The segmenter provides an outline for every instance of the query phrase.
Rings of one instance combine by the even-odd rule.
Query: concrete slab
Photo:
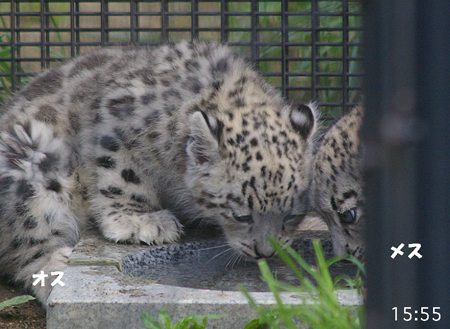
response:
[[[237,291],[225,291],[206,289],[197,289],[159,284],[153,281],[129,276],[122,273],[122,261],[128,255],[145,253],[150,248],[157,248],[141,245],[120,245],[106,241],[95,232],[88,232],[77,244],[62,279],[66,286],[55,286],[47,302],[47,329],[100,328],[143,328],[140,318],[141,312],[145,311],[156,317],[160,310],[165,308],[175,322],[189,314],[230,314],[227,317],[209,322],[208,328],[242,329],[256,315],[241,292]],[[206,241],[217,238],[217,232],[201,230],[189,233],[188,237],[173,247],[201,239]],[[346,305],[360,305],[361,301],[355,291],[339,291],[338,295],[341,302]],[[253,292],[252,295],[259,304],[270,305],[275,302],[270,292]],[[308,302],[307,296],[287,293],[282,296],[286,304],[297,304]],[[313,237],[328,238],[326,231],[305,235],[305,241]]]

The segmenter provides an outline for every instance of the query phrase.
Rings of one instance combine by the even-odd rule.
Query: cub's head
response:
[[[336,122],[325,135],[316,155],[313,167],[313,178],[311,188],[311,208],[319,213],[327,224],[331,234],[334,252],[337,255],[351,254],[360,259],[364,259],[364,243],[363,239],[364,217],[362,206],[363,199],[361,166],[362,158],[359,133],[362,122],[363,108],[357,107]]]
[[[216,112],[196,111],[190,117],[190,131],[186,149],[187,165],[186,183],[194,195],[197,207],[201,208],[203,217],[210,219],[222,228],[229,244],[239,255],[257,259],[273,256],[274,251],[267,238],[274,237],[282,243],[289,243],[293,239],[294,231],[307,212],[307,191],[311,178],[313,135],[316,129],[316,119],[315,108],[311,105],[302,105],[297,108],[292,108],[280,102],[279,106],[270,105],[270,99],[256,98],[252,101],[248,99],[237,109],[222,103],[222,109]]]

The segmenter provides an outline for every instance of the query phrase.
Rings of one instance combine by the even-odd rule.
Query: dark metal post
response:
[[[252,0],[251,3],[251,10],[252,8],[251,15],[252,22],[251,25],[251,57],[253,60],[259,58],[259,51],[257,43],[258,43],[259,39],[258,31],[259,23],[259,16],[256,14],[259,13],[259,2],[256,0]],[[258,69],[259,69],[259,61],[256,61],[255,64]]]
[[[342,46],[343,48],[342,57],[343,55],[342,62],[342,92],[343,98],[342,102],[343,108],[343,113],[349,113],[350,109],[347,104],[348,98],[349,97],[348,92],[349,78],[348,73],[349,61],[348,56],[349,58],[349,52],[347,46],[349,42],[349,22],[348,15],[349,7],[348,0],[343,0],[342,4],[343,34]]]
[[[318,5],[317,1],[312,1],[311,6],[311,64],[312,68],[311,73],[311,99],[315,101],[318,99],[317,84],[317,74],[318,68],[317,57],[319,50],[316,44],[320,38],[319,37],[319,33],[317,30],[320,25],[319,22],[318,9]]]
[[[136,10],[138,5],[135,0],[131,0],[133,1],[130,1],[130,38],[131,44],[136,45],[138,44],[137,34],[136,29],[138,25],[137,26],[137,21],[138,19],[136,14]]]
[[[450,11],[450,4],[446,1],[424,2],[404,0],[374,0],[365,2],[366,44],[366,72],[365,81],[367,113],[364,130],[364,137],[367,144],[366,164],[367,228],[367,240],[368,250],[367,273],[368,299],[366,305],[367,328],[449,328],[449,303],[450,269],[449,248],[446,240],[450,235],[450,188],[449,179],[450,113],[447,107],[450,102],[450,77],[449,72],[450,44],[448,15]],[[418,252],[422,257],[410,256],[414,249],[409,245],[418,243],[422,246]],[[402,244],[402,254],[397,254],[394,259],[392,247],[398,248]],[[442,314],[439,321],[432,320],[438,318],[434,311]]]
[[[75,14],[76,10],[74,0],[71,0],[70,3],[70,46],[71,52],[70,56],[73,57],[77,54],[75,49],[76,43],[76,35],[75,31],[76,25],[76,21]]]
[[[196,0],[191,0],[191,40],[193,40],[198,39],[199,35],[199,18],[198,1]]]
[[[17,86],[17,82],[16,72],[18,67],[16,59],[16,44],[15,44],[17,40],[16,37],[16,15],[17,9],[18,9],[14,0],[12,1],[11,1],[10,24],[11,32],[10,37],[11,35],[11,90],[14,92]]]
[[[419,265],[419,275],[421,282],[419,289],[420,306],[439,307],[442,318],[439,322],[430,321],[424,328],[450,328],[450,299],[448,295],[450,288],[450,133],[450,39],[449,31],[450,27],[450,2],[445,0],[438,0],[428,2],[418,1],[417,13],[421,16],[417,20],[418,24],[417,33],[417,67],[418,77],[417,81],[418,101],[417,106],[419,118],[426,128],[426,136],[419,145],[418,166],[418,194],[419,238],[422,243],[423,262]]]
[[[167,29],[168,25],[168,19],[167,15],[168,9],[168,4],[167,0],[161,0],[161,41],[162,43],[167,42],[169,41],[168,37],[168,33]]]
[[[415,311],[419,305],[417,301],[417,274],[418,258],[408,259],[409,244],[417,243],[416,229],[417,213],[415,208],[416,202],[416,157],[415,152],[416,146],[411,138],[411,127],[407,123],[413,120],[415,107],[415,21],[413,1],[393,0],[379,0],[366,2],[366,49],[366,75],[365,80],[367,112],[364,131],[367,148],[366,164],[367,218],[367,244],[368,298],[366,306],[367,314],[367,328],[419,328],[416,321],[403,322],[403,307],[411,307]],[[397,247],[404,243],[403,254],[391,259],[392,247]],[[394,307],[398,308],[398,318],[395,322]]]

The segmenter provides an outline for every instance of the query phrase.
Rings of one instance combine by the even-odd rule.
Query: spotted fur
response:
[[[182,232],[182,226],[202,219],[222,227],[229,243],[238,254],[253,258],[270,257],[274,251],[267,241],[269,234],[285,242],[291,241],[294,229],[307,211],[307,190],[311,177],[312,141],[316,128],[316,115],[313,105],[292,107],[241,58],[226,46],[210,43],[196,42],[166,45],[152,50],[146,48],[104,49],[69,61],[40,75],[9,102],[0,117],[0,271],[31,288],[41,301],[45,301],[52,287],[31,287],[32,274],[43,270],[47,272],[62,269],[88,218],[93,218],[104,236],[110,240],[137,243],[160,244],[177,240]]]
[[[325,135],[316,155],[313,167],[313,177],[311,189],[311,208],[316,210],[325,221],[331,233],[334,252],[338,255],[350,254],[364,260],[364,243],[363,239],[364,217],[362,206],[364,199],[362,190],[363,186],[361,170],[362,153],[359,134],[364,112],[361,105],[343,117],[333,125]]]

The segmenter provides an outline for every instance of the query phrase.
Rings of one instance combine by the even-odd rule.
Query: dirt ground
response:
[[[24,304],[9,307],[0,311],[0,329],[42,329],[46,329],[46,312],[35,299]],[[14,297],[26,294],[25,292],[20,289],[8,285],[0,280],[0,302],[1,302]]]

